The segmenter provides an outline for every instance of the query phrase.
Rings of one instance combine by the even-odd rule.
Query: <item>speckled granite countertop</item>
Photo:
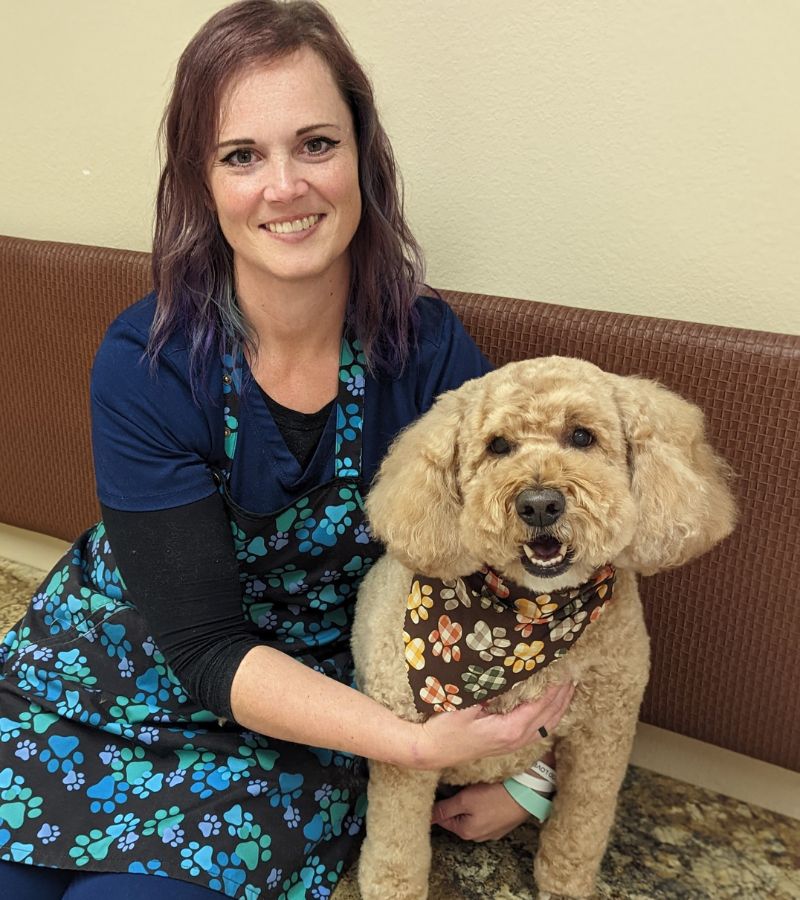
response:
[[[734,900],[800,900],[800,822],[639,768],[630,767],[622,790],[615,827],[601,871],[596,896],[599,900],[651,900],[655,898]],[[535,900],[537,894],[532,879],[532,858],[537,842],[537,827],[528,824],[499,842],[469,845],[441,831],[433,837],[437,873],[431,884],[430,900]],[[351,873],[334,894],[334,900],[357,900]]]

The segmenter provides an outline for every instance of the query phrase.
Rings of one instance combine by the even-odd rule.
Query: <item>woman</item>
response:
[[[153,260],[155,293],[123,313],[111,326],[97,354],[92,380],[94,454],[103,521],[83,535],[50,575],[3,646],[0,764],[0,879],[15,897],[123,897],[151,886],[141,880],[156,874],[162,898],[328,896],[357,845],[365,806],[365,757],[436,769],[519,747],[559,720],[572,690],[567,685],[505,717],[482,716],[479,708],[434,718],[423,726],[402,721],[353,689],[348,637],[356,587],[379,552],[364,522],[361,497],[391,438],[442,392],[486,371],[487,364],[444,303],[416,296],[421,279],[418,249],[402,217],[391,150],[377,119],[369,83],[329,17],[316,4],[247,0],[221,11],[204,26],[182,55],[164,122],[166,160],[160,183]],[[482,837],[505,830],[526,814],[509,798],[482,827]],[[475,807],[467,797],[436,815],[457,830],[461,810]],[[482,786],[499,797],[503,786]]]

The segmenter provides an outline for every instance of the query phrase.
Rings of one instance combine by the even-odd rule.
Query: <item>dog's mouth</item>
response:
[[[572,550],[552,535],[541,535],[522,545],[523,551],[521,562],[526,571],[533,575],[541,577],[553,577],[566,571],[572,563]]]

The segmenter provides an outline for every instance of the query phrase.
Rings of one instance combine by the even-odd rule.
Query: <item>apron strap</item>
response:
[[[340,382],[336,410],[335,476],[339,478],[359,478],[361,474],[363,413],[364,405],[366,360],[360,344],[356,339],[350,341],[343,335],[341,348],[339,378]]]
[[[242,384],[242,366],[243,354],[241,346],[234,352],[225,352],[222,357],[224,414],[224,449],[227,463],[225,472],[226,478],[229,474],[235,455],[238,431],[240,396]]]

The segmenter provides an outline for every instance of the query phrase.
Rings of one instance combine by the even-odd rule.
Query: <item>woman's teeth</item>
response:
[[[290,221],[274,223],[268,223],[267,227],[270,232],[278,234],[285,234],[307,230],[317,223],[322,216],[316,214],[310,216]]]

